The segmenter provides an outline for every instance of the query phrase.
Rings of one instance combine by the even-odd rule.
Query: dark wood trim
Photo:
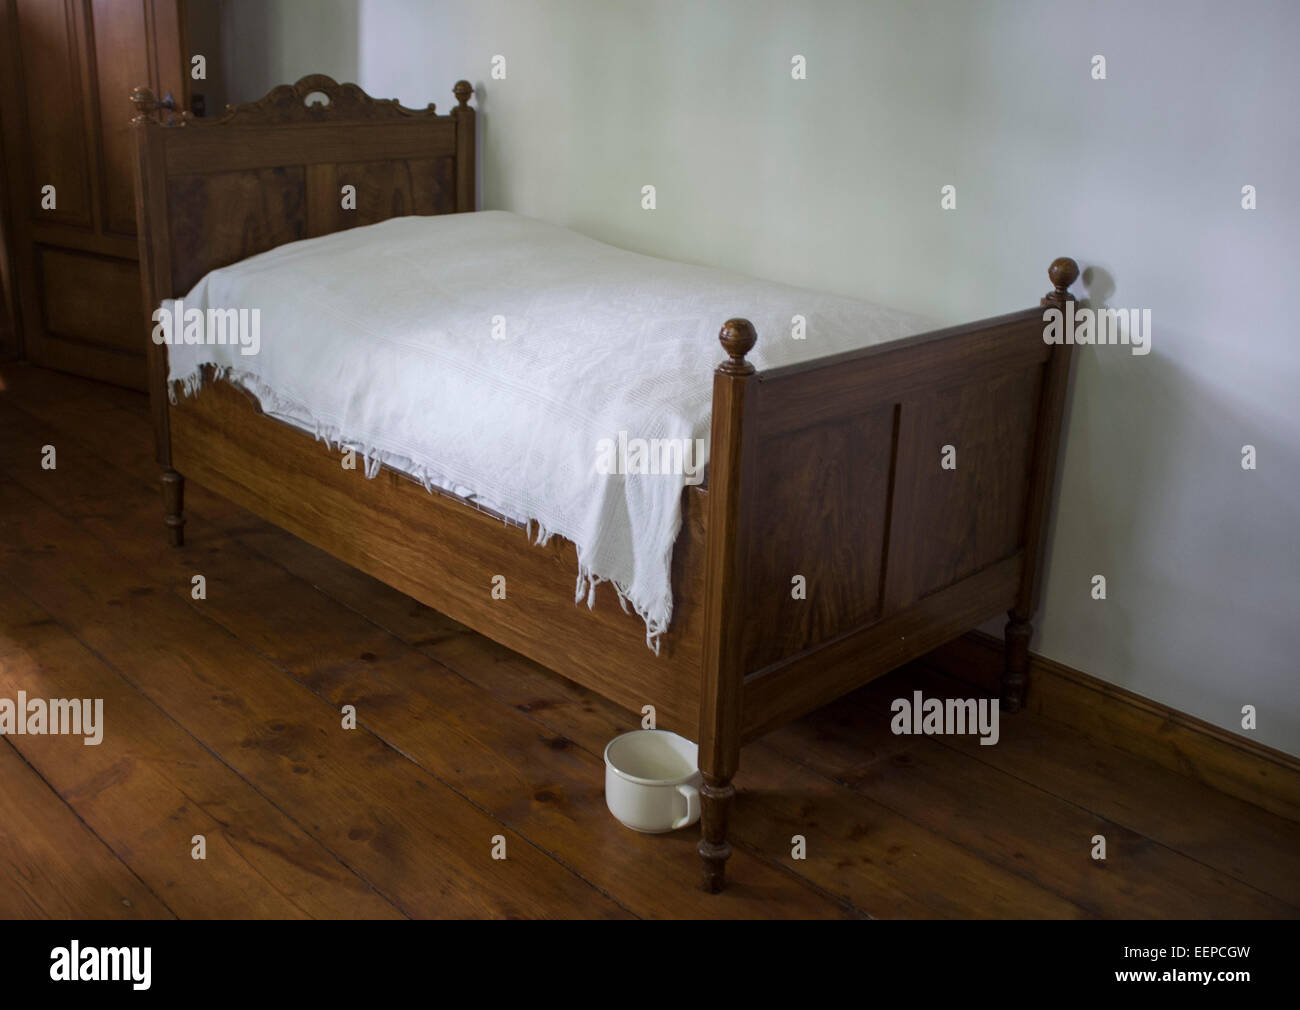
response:
[[[96,255],[108,258],[133,260],[138,258],[138,237],[107,234],[99,235],[88,233],[82,229],[55,222],[37,222],[31,224],[31,236],[34,243],[43,246],[68,247],[85,251],[89,255]]]
[[[4,245],[4,283],[7,308],[13,328],[12,344],[7,350],[20,358],[30,356],[32,351],[27,335],[28,317],[36,308],[32,278],[32,264],[19,262],[20,251],[31,249],[31,215],[24,202],[31,190],[27,160],[19,156],[29,143],[24,102],[22,53],[19,46],[16,0],[0,0],[0,156],[4,157],[4,172],[0,184],[4,191],[0,204]]]
[[[1066,725],[1100,741],[1158,762],[1168,769],[1193,778],[1227,794],[1294,821],[1300,821],[1300,758],[1261,744],[1119,686],[1034,653],[1028,653],[1028,666],[1034,687],[1025,709]],[[998,693],[1004,662],[1003,647],[994,636],[973,630],[927,654],[921,662],[943,674],[972,684],[990,694]]]
[[[901,356],[900,352],[918,349],[930,344],[938,344],[956,337],[987,340],[991,331],[997,331],[1027,320],[1042,320],[1042,308],[1030,308],[973,322],[958,324],[896,340],[873,344],[860,348],[767,370],[760,373],[763,382],[776,382],[808,372],[851,366],[877,358]],[[923,358],[912,363],[912,372],[917,370]],[[1038,357],[1045,356],[1045,349]],[[896,368],[898,362],[890,362]]]
[[[0,183],[0,361],[20,357],[22,352],[22,324],[19,310],[12,256],[14,232],[10,207],[10,193],[8,185]],[[6,114],[5,103],[0,101],[0,166],[6,165],[6,144],[4,123]],[[7,16],[5,9],[0,5],[0,22]],[[4,79],[0,76],[0,87],[6,86]]]
[[[291,133],[258,126],[225,126],[213,133],[199,127],[183,145],[168,144],[166,148],[166,167],[169,175],[204,175],[291,165],[340,164],[376,160],[376,149],[383,149],[383,159],[426,159],[455,155],[456,139],[450,123],[433,132],[423,131],[401,135],[395,142],[391,123],[354,124],[346,137],[340,137],[336,129],[327,124],[301,126]],[[206,120],[196,120],[194,125],[209,126]]]
[[[467,104],[474,91],[468,81],[462,80],[456,83],[453,89],[458,105],[451,110],[456,126],[456,211],[461,212],[470,212],[477,209],[476,179],[476,155],[477,145],[475,108]]]
[[[1024,568],[1015,604],[1009,611],[1004,633],[1006,660],[1001,695],[1001,706],[1012,713],[1020,709],[1029,685],[1028,647],[1032,632],[1032,618],[1037,608],[1049,510],[1056,479],[1058,449],[1073,348],[1072,344],[1052,345],[1043,383],[1025,518],[1025,543]],[[1055,289],[1040,300],[1040,308],[1064,311],[1068,302],[1075,301],[1068,289],[1078,279],[1079,269],[1073,259],[1061,258],[1053,262],[1047,271]]]
[[[787,432],[837,419],[842,414],[844,402],[868,389],[876,402],[901,400],[958,383],[992,379],[1046,362],[1051,349],[1042,340],[1042,309],[939,331],[947,335],[938,341],[928,334],[864,349],[875,352],[832,364],[832,358],[819,371],[804,365],[760,373],[759,380],[765,389],[780,386],[780,405],[760,418],[763,434]],[[1035,336],[1037,340],[1007,339],[1009,333]]]
[[[141,387],[140,377],[142,370],[140,357],[119,348],[87,342],[76,338],[47,333],[42,343],[40,367],[78,374],[90,371],[97,375],[97,380],[137,390]]]
[[[163,471],[161,478],[164,501],[164,522],[167,529],[169,544],[174,547],[183,546],[184,540],[184,478],[175,470],[168,468]]]
[[[892,451],[891,480],[888,496],[886,547],[882,571],[880,612],[897,612],[917,601],[913,567],[901,562],[912,555],[918,534],[913,511],[906,506],[916,498],[920,464],[920,437],[928,417],[931,400],[929,395],[919,395],[894,405],[894,443]]]
[[[172,296],[170,234],[166,188],[165,152],[161,145],[149,143],[149,130],[141,128],[148,113],[142,111],[134,94],[131,101],[137,110],[133,123],[135,143],[136,177],[135,196],[144,319],[148,320],[164,298]],[[165,346],[154,344],[151,334],[142,334],[146,349],[151,420],[154,428],[156,460],[165,471],[171,469],[171,449],[168,406],[169,402],[167,383],[168,367]]]

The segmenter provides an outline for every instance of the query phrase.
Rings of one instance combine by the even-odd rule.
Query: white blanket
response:
[[[627,252],[555,226],[502,211],[404,218],[285,245],[209,274],[183,299],[184,309],[260,309],[259,353],[245,355],[238,344],[184,343],[179,327],[169,351],[169,377],[193,394],[205,363],[257,395],[268,412],[312,429],[319,438],[360,452],[372,477],[382,462],[536,527],[539,543],[558,533],[576,544],[579,569],[576,599],[593,601],[597,582],[608,581],[646,623],[648,644],[655,648],[672,615],[671,554],[681,522],[682,492],[690,474],[609,473],[610,447],[626,432],[629,469],[637,470],[636,439],[676,440],[683,448],[709,442],[712,372],[724,355],[716,338],[722,323],[735,315],[751,319],[760,338],[749,360],[762,369],[925,331],[929,322],[854,300]],[[792,337],[796,315],[806,319],[805,339]]]

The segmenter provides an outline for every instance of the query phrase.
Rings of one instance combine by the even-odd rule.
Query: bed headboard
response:
[[[309,75],[292,85],[278,86],[257,102],[228,107],[219,118],[198,120],[140,86],[131,95],[136,156],[136,205],[145,318],[150,318],[162,299],[182,296],[209,271],[284,244],[398,216],[440,214],[475,210],[475,110],[468,103],[474,89],[464,80],[452,88],[457,104],[448,115],[438,115],[432,102],[425,110],[407,109],[394,100],[374,99],[353,83],[341,84],[324,75]],[[167,441],[166,354],[148,338],[153,325],[140,336],[148,344],[150,392],[161,461]]]
[[[432,103],[424,110],[406,109],[394,100],[375,100],[354,84],[340,84],[325,75],[310,75],[291,85],[278,86],[257,102],[230,107],[218,118],[202,121],[163,105],[147,88],[137,88],[131,97],[137,156],[137,200],[142,266],[153,287],[150,313],[160,299],[185,294],[206,272],[288,242],[405,215],[429,215],[475,209],[474,110],[467,104],[473,90],[467,81],[458,82],[452,91],[459,102],[450,115],[438,116]],[[354,186],[355,209],[345,209],[343,186]]]

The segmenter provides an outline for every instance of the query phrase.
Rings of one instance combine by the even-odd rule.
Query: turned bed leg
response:
[[[1005,663],[1001,683],[1001,709],[1011,713],[1019,712],[1024,705],[1028,688],[1029,670],[1029,643],[1032,633],[1032,625],[1028,618],[1011,611],[1005,629]]]
[[[729,780],[724,781],[707,775],[701,789],[701,839],[697,847],[702,861],[702,889],[710,893],[718,893],[725,887],[725,865],[732,853],[732,847],[727,838],[728,821],[736,790]]]
[[[718,338],[729,357],[715,370],[710,464],[709,523],[707,538],[699,733],[699,766],[703,781],[701,789],[701,838],[698,849],[702,862],[704,891],[717,894],[726,885],[725,867],[733,849],[728,840],[728,826],[735,793],[732,780],[738,768],[741,738],[744,670],[741,632],[744,625],[742,558],[745,532],[742,489],[747,457],[742,437],[748,392],[754,383],[755,369],[744,357],[756,343],[756,332],[748,320],[732,319],[723,326]]]
[[[183,546],[185,521],[183,509],[184,477],[172,468],[165,468],[161,475],[165,514],[164,518],[169,544],[174,547]]]

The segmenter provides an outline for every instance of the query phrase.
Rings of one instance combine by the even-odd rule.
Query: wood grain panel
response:
[[[761,441],[756,464],[762,503],[750,535],[748,558],[745,670],[757,670],[862,625],[879,615],[880,580],[889,496],[894,420],[893,406],[885,405],[866,413]],[[794,599],[792,581],[796,574],[806,579],[806,599]]]
[[[924,599],[903,612],[745,679],[743,735],[746,742],[812,710],[944,644],[1011,605],[1020,581],[1021,557],[1016,555]]]
[[[1022,545],[1026,499],[1042,369],[1035,366],[988,381],[982,380],[938,391],[930,400],[924,431],[918,440],[919,463],[911,506],[917,536],[913,538],[911,569],[918,598],[953,583],[1012,554]],[[941,448],[948,444],[956,449],[956,469],[941,469]]]
[[[308,232],[311,237],[408,215],[430,215],[454,212],[456,199],[454,158],[444,157],[433,159],[416,159],[313,165],[307,166]],[[355,187],[355,209],[347,210],[342,207],[342,188],[345,184]]]
[[[57,221],[90,229],[94,226],[90,182],[93,171],[81,114],[82,68],[78,45],[77,5],[70,0],[16,0],[19,42],[23,74],[27,128],[27,153],[32,191],[25,195],[24,203],[33,219]],[[55,210],[42,210],[40,192],[44,185],[56,186],[57,204]]]
[[[297,125],[280,128],[257,126],[219,125],[220,129],[207,129],[207,124],[187,134],[183,142],[167,144],[166,170],[171,175],[250,170],[263,167],[374,160],[379,151],[387,158],[399,160],[455,157],[454,122],[445,118],[431,121],[425,128],[414,130],[390,123],[351,123],[345,133],[330,125]]]
[[[84,231],[76,227],[51,221],[36,221],[31,224],[30,237],[37,245],[56,246],[126,260],[136,260],[138,256],[138,244],[134,238],[122,235],[100,234]]]
[[[94,69],[97,88],[96,100],[102,110],[98,120],[98,136],[101,170],[98,174],[102,227],[105,232],[134,237],[135,233],[132,142],[129,125],[129,108],[124,100],[134,87],[156,79],[156,73],[151,73],[147,26],[147,0],[92,0]]]
[[[141,358],[148,331],[138,292],[139,275],[137,263],[85,254],[73,251],[38,247],[44,325],[47,333],[122,350]]]
[[[171,210],[169,222],[173,293],[184,294],[209,271],[288,242],[306,238],[306,175],[302,165],[204,175],[181,176],[167,179],[166,198]],[[159,297],[171,297],[171,292],[164,292]]]
[[[96,380],[138,390],[146,388],[146,360],[144,356],[127,352],[115,347],[88,343],[84,341],[47,334],[42,341],[40,357],[42,367],[83,375],[94,375]]]
[[[846,410],[859,409],[870,403],[895,402],[958,382],[989,379],[1046,361],[1051,348],[1043,342],[1042,309],[1034,309],[936,331],[762,372],[759,377],[772,405],[760,419],[763,432],[790,430],[842,417]]]

